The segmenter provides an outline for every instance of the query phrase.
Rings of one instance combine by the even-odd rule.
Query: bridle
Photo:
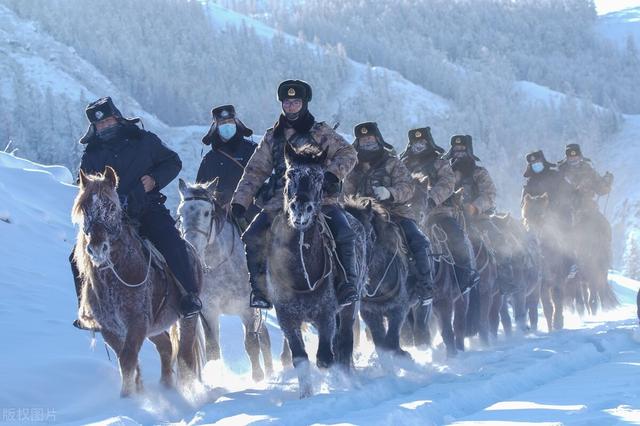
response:
[[[220,233],[222,229],[223,221],[216,221],[215,215],[216,211],[216,207],[219,207],[215,201],[209,197],[201,196],[191,196],[183,199],[183,202],[192,201],[204,201],[210,204],[211,208],[210,213],[209,223],[207,229],[205,230],[198,228],[193,229],[193,231],[206,237],[206,243],[208,246],[211,242],[211,237],[216,236]],[[182,220],[182,216],[179,216],[178,220]],[[214,232],[214,224],[215,226],[215,235]]]

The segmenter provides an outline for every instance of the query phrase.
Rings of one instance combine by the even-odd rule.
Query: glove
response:
[[[323,190],[326,195],[334,195],[340,192],[341,188],[340,181],[337,176],[330,172],[325,172],[324,175]]]
[[[382,186],[375,186],[377,187],[373,187],[374,197],[380,201],[388,200],[391,196],[390,192],[386,187]]]
[[[231,206],[231,213],[234,218],[239,219],[243,219],[246,212],[246,208],[240,204],[234,203]]]

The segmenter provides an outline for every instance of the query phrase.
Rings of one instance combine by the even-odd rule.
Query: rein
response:
[[[333,258],[332,253],[334,249],[327,244],[322,244],[326,252],[325,256],[327,256],[329,265],[328,269],[325,261],[325,273],[312,284],[311,284],[304,258],[303,247],[306,246],[304,242],[305,231],[300,231],[299,236],[299,249],[300,261],[302,265],[303,272],[308,290],[295,290],[298,292],[314,292],[320,283],[321,283],[333,273]],[[320,232],[321,236],[328,236],[331,242],[332,240],[331,234],[323,214],[318,214],[318,222],[320,226]]]
[[[148,282],[149,277],[151,268],[152,260],[152,253],[149,247],[147,246],[148,256],[148,262],[144,279],[140,282],[135,284],[127,283],[117,272],[114,264],[111,259],[110,254],[107,260],[107,264],[98,270],[102,271],[106,269],[110,270],[119,282],[123,285],[129,288],[136,288],[140,287]],[[145,240],[144,245],[148,245],[150,243]]]

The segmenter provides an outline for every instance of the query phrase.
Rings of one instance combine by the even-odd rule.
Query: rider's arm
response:
[[[449,198],[450,198],[455,190],[455,173],[448,161],[438,160],[437,169],[437,181],[431,188],[429,191],[429,197],[434,201],[436,205],[440,205]]]
[[[394,202],[399,204],[408,202],[413,197],[414,191],[414,184],[409,172],[403,162],[396,158],[394,160],[392,172],[391,171],[392,185],[386,189],[388,189]]]
[[[478,196],[471,204],[476,208],[479,213],[495,210],[496,206],[496,188],[494,183],[488,172],[485,168],[479,167],[474,173],[474,178],[478,186]]]
[[[246,166],[242,176],[237,186],[231,204],[239,204],[246,208],[250,206],[256,193],[273,171],[272,151],[272,131],[267,131],[258,145]]]
[[[153,165],[148,174],[155,180],[156,188],[160,190],[170,183],[178,174],[182,167],[182,163],[177,153],[169,148],[154,134],[148,131],[144,138],[150,138],[151,144],[151,153]]]
[[[354,147],[350,144],[341,136],[331,128],[325,125],[324,131],[319,135],[320,139],[326,138],[327,141],[324,145],[327,151],[326,171],[332,173],[340,180],[344,180],[353,169],[357,162],[357,153]]]

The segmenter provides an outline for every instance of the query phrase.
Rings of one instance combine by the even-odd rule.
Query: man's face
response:
[[[282,103],[282,107],[285,114],[292,114],[292,115],[296,114],[300,112],[303,106],[303,102],[302,99],[296,98],[292,98],[290,99],[285,99]]]
[[[582,158],[578,153],[574,151],[575,152],[568,152],[566,157],[568,165],[574,165],[579,164]]]
[[[410,148],[411,152],[416,153],[420,153],[426,150],[427,148],[427,142],[424,140],[417,140],[413,144],[412,143]]]
[[[374,151],[379,150],[380,146],[375,135],[370,135],[366,136],[358,137],[358,142],[359,150],[364,151]]]
[[[466,156],[467,155],[467,151],[465,146],[457,145],[458,146],[454,146],[452,155],[454,159],[455,158],[462,158]]]
[[[96,131],[100,132],[101,131],[112,127],[118,124],[118,120],[114,117],[112,115],[101,120],[96,122],[95,125]]]

